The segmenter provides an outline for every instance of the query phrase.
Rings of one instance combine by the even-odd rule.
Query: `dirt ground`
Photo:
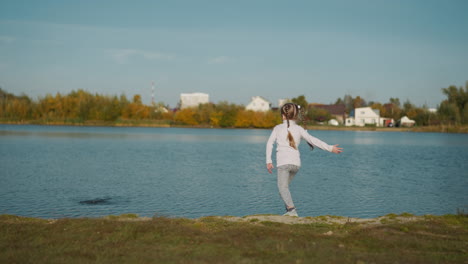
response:
[[[336,224],[343,225],[349,223],[356,223],[364,226],[379,225],[384,223],[393,222],[397,222],[402,223],[420,220],[424,217],[416,216],[401,216],[391,215],[374,218],[357,218],[334,216],[303,217],[297,217],[277,215],[252,215],[250,216],[241,217],[227,216],[217,216],[217,217],[228,221],[243,222],[264,222],[264,221],[281,223],[288,224],[310,224],[315,223]]]
[[[392,214],[375,218],[357,218],[325,215],[327,216],[307,217],[299,217],[276,215],[251,215],[242,217],[232,216],[210,216],[193,219],[196,221],[201,221],[208,218],[214,218],[234,222],[248,222],[252,223],[261,222],[273,222],[287,224],[312,224],[316,223],[345,225],[346,224],[358,224],[363,227],[370,226],[380,225],[388,223],[403,223],[421,220],[424,219],[424,216],[404,215],[397,215]],[[148,221],[153,218],[147,217],[124,217],[115,218],[114,220],[123,221]]]

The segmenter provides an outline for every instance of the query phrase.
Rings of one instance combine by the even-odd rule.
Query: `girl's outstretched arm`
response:
[[[343,148],[338,147],[339,145],[337,144],[335,145],[333,145],[332,153],[338,154],[342,152],[343,152]]]

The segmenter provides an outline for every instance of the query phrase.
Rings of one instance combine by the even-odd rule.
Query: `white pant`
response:
[[[300,167],[296,165],[286,164],[288,165],[282,165],[277,168],[277,180],[278,188],[280,195],[284,202],[286,207],[288,208],[295,207],[289,190],[289,185],[292,180],[297,173]]]

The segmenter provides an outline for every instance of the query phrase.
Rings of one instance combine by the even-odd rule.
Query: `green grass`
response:
[[[304,224],[284,224],[266,221],[246,221],[234,222],[215,217],[207,217],[196,220],[179,218],[156,217],[143,221],[135,221],[137,215],[128,215],[94,218],[63,219],[51,220],[21,217],[9,215],[0,215],[0,263],[465,263],[468,258],[468,217],[463,215],[425,216],[416,221],[406,222],[391,221],[378,225],[362,225],[355,223],[347,223],[342,225],[322,223]]]

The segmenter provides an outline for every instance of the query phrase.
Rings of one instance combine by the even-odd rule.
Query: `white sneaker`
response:
[[[298,217],[298,215],[296,210],[295,208],[293,209],[288,211],[284,214],[282,215],[285,216],[293,216]]]

